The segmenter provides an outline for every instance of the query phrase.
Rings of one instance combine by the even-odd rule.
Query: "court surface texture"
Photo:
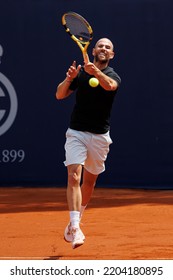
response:
[[[29,259],[54,260],[58,259],[71,260],[85,260],[89,259],[100,260],[132,260],[173,259],[173,190],[156,190],[136,188],[122,188],[96,187],[91,200],[83,216],[81,223],[81,228],[86,237],[85,244],[73,250],[71,244],[64,241],[63,234],[65,228],[69,220],[69,215],[66,200],[66,188],[46,187],[0,187],[0,259]]]

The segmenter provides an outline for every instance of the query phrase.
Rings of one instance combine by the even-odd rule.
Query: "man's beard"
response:
[[[95,57],[95,61],[101,63],[99,64],[104,64],[108,62],[108,59],[100,60],[97,54]]]

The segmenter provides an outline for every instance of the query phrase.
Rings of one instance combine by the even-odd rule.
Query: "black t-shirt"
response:
[[[70,124],[70,128],[80,131],[86,131],[98,134],[102,134],[107,132],[110,128],[110,117],[112,105],[116,94],[117,90],[113,91],[107,91],[99,85],[96,87],[91,87],[89,84],[89,80],[92,76],[85,72],[82,67],[77,77],[73,81],[70,86],[70,90],[76,90],[76,103],[73,110],[71,117]],[[120,84],[121,80],[117,73],[115,73],[113,69],[109,66],[102,71],[103,73],[115,80]]]

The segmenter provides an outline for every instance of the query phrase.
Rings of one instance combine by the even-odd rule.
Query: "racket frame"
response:
[[[64,27],[67,33],[69,34],[73,41],[75,41],[79,47],[82,52],[85,64],[89,62],[89,57],[87,51],[88,47],[91,42],[91,41],[93,38],[93,31],[91,26],[87,21],[85,18],[78,14],[74,12],[67,12],[63,14],[62,19],[62,24]],[[73,34],[71,32],[69,28],[67,27],[66,22],[66,15],[72,15],[76,17],[82,21],[83,21],[87,28],[90,36],[90,40],[85,42],[79,39]]]

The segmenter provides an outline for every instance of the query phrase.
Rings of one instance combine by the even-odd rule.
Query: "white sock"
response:
[[[80,214],[80,212],[78,211],[70,211],[70,218],[71,226],[75,228],[79,228]]]
[[[87,206],[86,204],[85,206],[81,205],[80,212],[80,219],[81,219],[85,209]]]

